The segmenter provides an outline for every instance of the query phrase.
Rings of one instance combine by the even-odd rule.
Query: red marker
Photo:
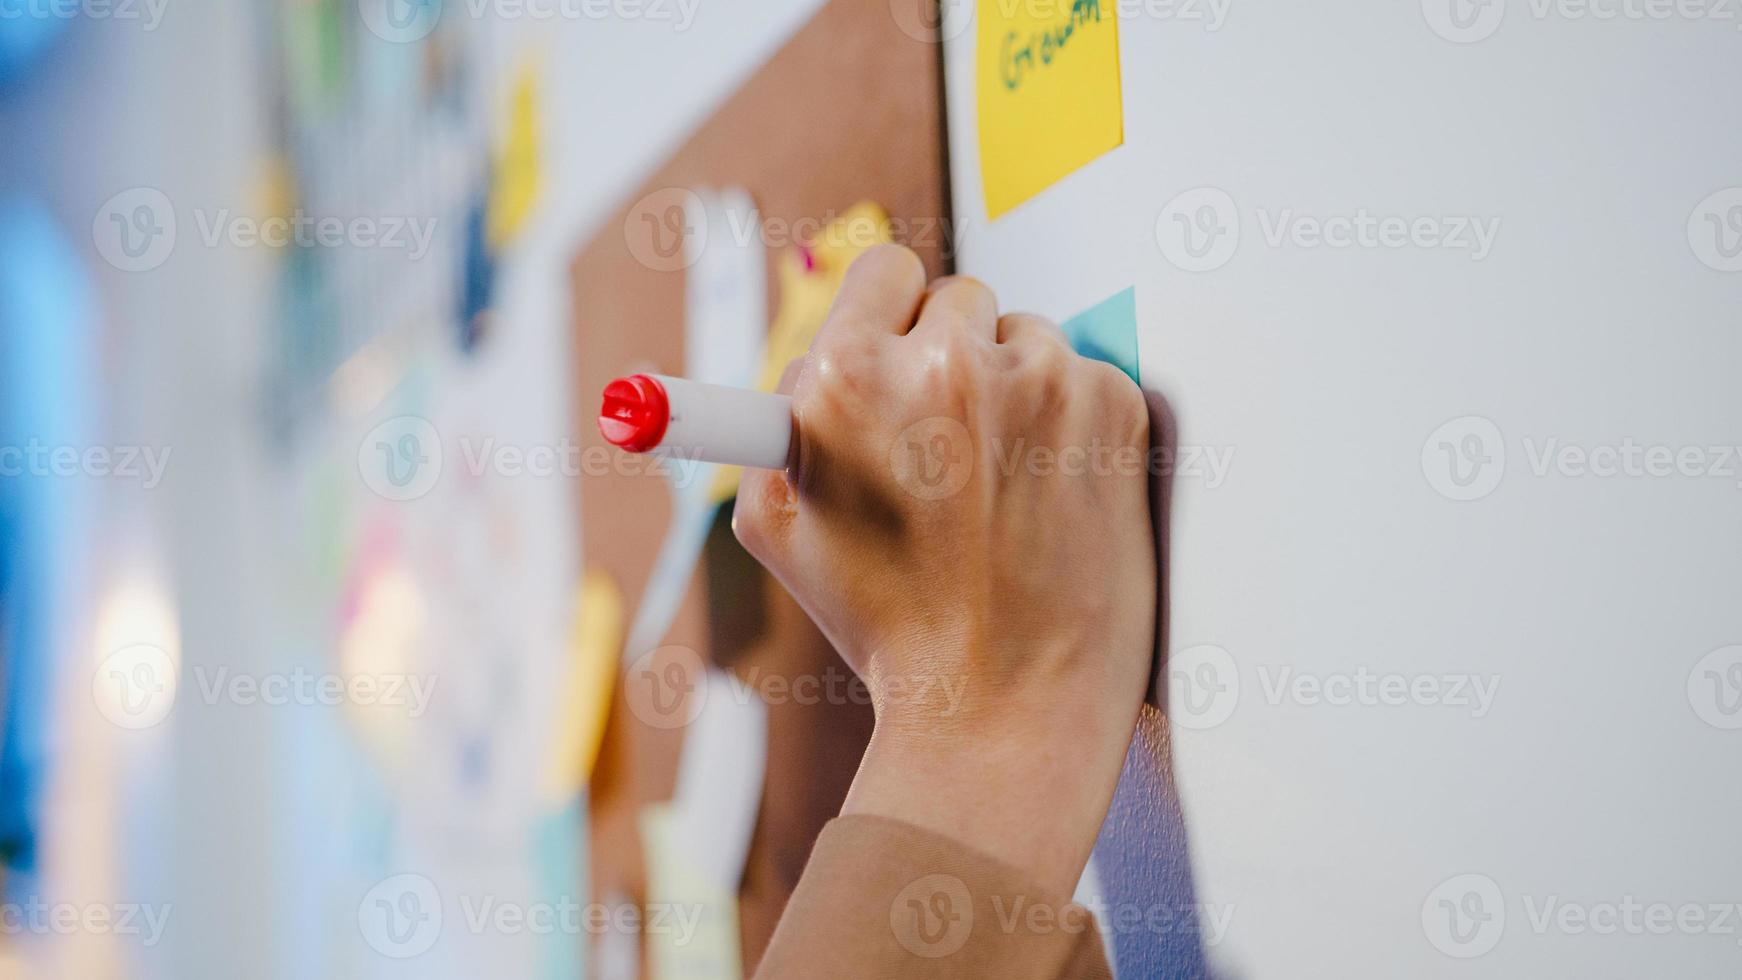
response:
[[[607,442],[635,453],[662,451],[687,459],[767,469],[785,469],[792,432],[791,399],[787,396],[654,375],[636,374],[613,381],[605,388],[598,424]]]

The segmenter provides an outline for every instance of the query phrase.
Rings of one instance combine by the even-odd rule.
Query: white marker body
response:
[[[666,431],[656,452],[707,462],[779,470],[786,468],[793,425],[790,396],[709,384],[674,377],[654,375],[668,397],[669,415]]]

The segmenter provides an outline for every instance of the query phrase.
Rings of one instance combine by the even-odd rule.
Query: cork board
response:
[[[683,373],[684,281],[670,209],[688,188],[746,188],[754,198],[766,227],[829,220],[866,199],[887,209],[899,240],[915,249],[933,277],[948,272],[948,176],[939,45],[927,33],[924,0],[832,0],[639,185],[628,193],[571,263],[576,432],[587,447],[604,447],[594,425],[598,393],[610,379],[628,370]],[[784,703],[769,706],[769,753],[761,808],[739,897],[746,976],[758,960],[823,823],[837,812],[870,732],[870,710],[862,705]],[[743,675],[787,676],[845,669],[826,642],[788,596],[737,547],[721,517],[665,643],[691,648]],[[620,682],[590,790],[591,881],[596,896],[640,899],[645,895],[644,864],[635,818],[642,807],[671,797],[683,731],[653,728],[626,711]],[[648,492],[648,478],[614,473],[582,480],[579,495],[583,563],[610,574],[623,592],[627,610],[637,609],[672,514],[668,494]],[[777,309],[776,254],[768,254],[767,308]]]

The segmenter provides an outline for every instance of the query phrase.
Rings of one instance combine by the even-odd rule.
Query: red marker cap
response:
[[[613,380],[605,389],[598,423],[601,433],[608,442],[630,452],[646,452],[658,447],[664,438],[670,418],[670,406],[666,391],[657,379],[643,373]]]

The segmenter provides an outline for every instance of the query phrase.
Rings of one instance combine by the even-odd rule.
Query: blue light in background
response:
[[[35,869],[37,818],[53,742],[49,708],[53,665],[50,656],[72,561],[66,553],[69,530],[82,513],[78,490],[67,481],[34,478],[26,473],[0,475],[0,654],[0,694],[5,700],[0,726],[0,859],[16,870],[27,873]],[[89,353],[96,316],[92,285],[77,255],[45,207],[30,198],[0,197],[0,447],[27,445],[31,440],[73,445],[88,430],[91,393],[82,389],[81,368]]]
[[[27,66],[66,28],[67,18],[54,15],[49,5],[38,3],[19,3],[14,0],[0,0],[0,85],[7,84],[22,73]]]

